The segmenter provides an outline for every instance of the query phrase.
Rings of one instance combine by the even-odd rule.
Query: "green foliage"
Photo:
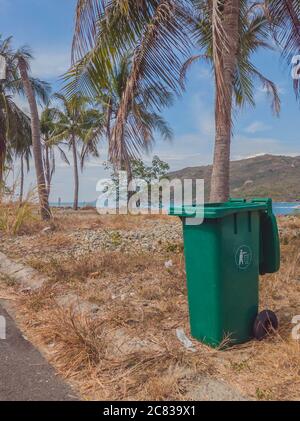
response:
[[[132,171],[131,176],[136,179],[141,179],[145,181],[150,184],[151,182],[158,181],[167,174],[170,169],[169,163],[161,160],[157,155],[152,158],[152,165],[148,166],[140,159],[132,159],[130,162]],[[111,178],[115,185],[117,185],[119,180],[118,175],[114,170],[112,166],[109,162],[105,162],[104,165],[105,169],[111,171]]]
[[[255,53],[262,49],[275,49],[270,38],[270,21],[263,8],[260,7],[254,8],[252,4],[246,0],[240,1],[240,11],[239,22],[240,32],[239,45],[233,86],[236,104],[239,108],[247,103],[254,107],[255,103],[255,82],[261,84],[266,93],[270,96],[272,108],[275,114],[278,114],[280,110],[280,100],[276,85],[262,74],[254,65],[253,60]],[[186,76],[186,72],[193,63],[201,61],[206,62],[210,65],[213,73],[214,69],[213,44],[214,41],[211,8],[211,2],[208,0],[192,0],[196,12],[197,26],[195,32],[195,37],[198,48],[200,48],[200,53],[190,58],[183,67],[181,77],[183,83]]]
[[[97,146],[103,132],[104,124],[104,118],[103,113],[92,107],[92,103],[90,99],[79,94],[68,99],[63,94],[55,94],[54,97],[58,102],[60,107],[51,110],[54,116],[54,126],[50,137],[47,143],[50,147],[55,145],[66,144],[70,149],[72,146],[72,142],[75,141],[77,149],[77,144],[81,142],[81,167],[83,168],[85,160],[89,155],[99,157]],[[64,155],[63,149],[59,148],[63,158],[68,163],[67,157]]]
[[[154,156],[152,160],[152,166],[147,166],[141,159],[133,160],[131,161],[132,173],[133,177],[138,178],[144,180],[148,183],[151,183],[152,181],[156,181],[160,180],[163,176],[165,176],[170,169],[169,164],[161,160],[158,156]]]
[[[23,47],[16,51],[12,47],[12,37],[5,39],[0,36],[0,55],[4,57],[6,62],[6,79],[1,81],[0,88],[0,164],[3,168],[6,159],[10,163],[17,157],[23,157],[29,167],[31,139],[31,135],[30,118],[18,106],[15,101],[15,96],[25,96],[24,88],[20,74],[18,63],[20,57],[26,61],[28,68],[33,57],[28,47]],[[33,89],[40,102],[44,102],[48,100],[50,89],[50,85],[36,78],[30,78]]]
[[[65,88],[67,98],[73,95],[84,95],[92,100],[105,116],[105,130],[102,134],[107,140],[109,147],[109,159],[115,169],[124,169],[131,172],[130,161],[137,159],[143,151],[149,151],[155,140],[155,133],[160,134],[164,140],[171,140],[173,134],[171,129],[160,114],[162,108],[169,106],[173,103],[173,95],[168,89],[153,82],[146,85],[141,84],[137,86],[131,94],[131,99],[125,111],[126,117],[122,129],[122,134],[120,138],[120,144],[116,145],[114,133],[120,114],[123,99],[126,94],[129,79],[134,63],[134,55],[130,50],[121,54],[116,60],[111,63],[111,70],[104,79],[99,74],[95,75],[86,69],[82,76],[80,64],[76,64],[74,72],[67,75],[68,84]],[[81,83],[81,75],[85,82]]]

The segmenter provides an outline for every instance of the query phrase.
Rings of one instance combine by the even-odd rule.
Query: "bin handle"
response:
[[[267,205],[267,213],[270,217],[273,213],[273,200],[270,198],[256,198],[251,200],[251,203],[263,203]]]

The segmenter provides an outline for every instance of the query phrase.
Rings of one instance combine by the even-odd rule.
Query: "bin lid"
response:
[[[193,218],[199,217],[203,217],[206,219],[211,219],[222,218],[232,214],[243,212],[256,211],[267,211],[269,208],[269,199],[257,203],[249,202],[245,202],[231,201],[224,203],[208,203],[201,206],[196,205],[192,206],[176,206],[170,207],[169,211],[169,215],[174,216]]]

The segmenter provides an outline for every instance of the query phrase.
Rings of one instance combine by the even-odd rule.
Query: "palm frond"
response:
[[[257,77],[262,84],[266,92],[271,98],[271,104],[273,111],[275,115],[279,115],[281,106],[281,102],[277,88],[274,82],[273,82],[265,77],[253,66],[252,65],[251,72],[252,73]]]
[[[59,150],[62,161],[69,165],[70,165],[70,162],[64,150],[59,146],[58,145],[58,150]]]
[[[266,0],[266,8],[271,23],[275,33],[276,39],[282,49],[283,56],[287,58],[290,64],[291,57],[300,50],[300,2],[297,0]]]

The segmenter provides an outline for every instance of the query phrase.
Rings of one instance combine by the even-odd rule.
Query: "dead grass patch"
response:
[[[87,255],[81,256],[75,259],[73,258],[52,258],[49,260],[42,261],[41,259],[31,259],[29,263],[33,267],[51,277],[56,282],[85,281],[89,278],[97,278],[112,275],[130,274],[132,272],[143,272],[149,265],[153,264],[153,256],[148,253],[123,254],[119,252],[102,252],[91,253]]]
[[[36,232],[44,227],[44,223],[39,220],[38,214],[38,210],[36,206],[30,202],[25,202],[21,205],[8,202],[10,203],[1,203],[0,210],[0,230],[5,234],[10,236],[23,235]]]
[[[86,211],[65,211],[55,210],[54,215],[54,222],[57,231],[74,231],[74,229],[85,230],[100,229],[98,228],[116,230],[129,230],[136,229],[148,221],[156,221],[158,222],[163,221],[172,223],[173,219],[166,215],[139,215],[135,216],[127,215],[99,215],[95,209],[89,209]]]

